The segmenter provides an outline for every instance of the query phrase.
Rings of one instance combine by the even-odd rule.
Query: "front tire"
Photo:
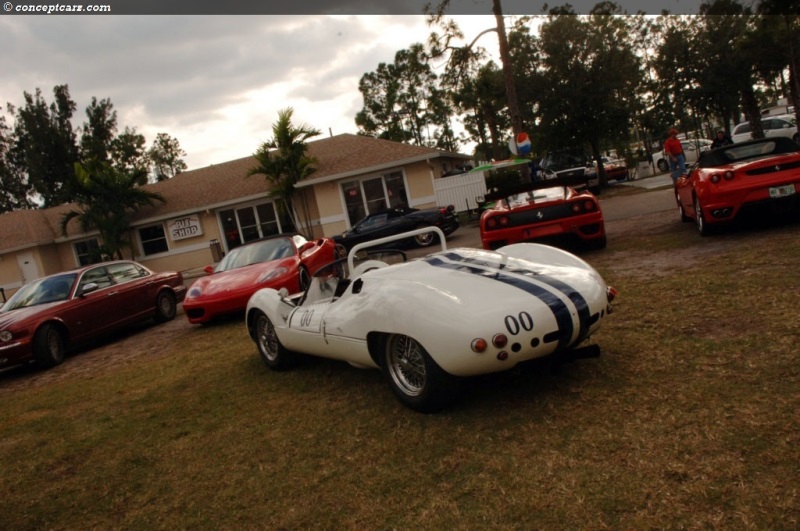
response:
[[[63,361],[66,348],[65,338],[59,329],[55,325],[47,323],[38,329],[34,336],[33,343],[33,352],[36,363],[39,368],[46,369],[61,364]]]
[[[421,345],[414,339],[404,335],[392,334],[385,340],[382,355],[381,368],[393,393],[405,406],[423,413],[432,413],[440,410],[454,399],[457,392],[457,384],[456,379],[440,368]]]
[[[177,311],[177,300],[173,292],[167,291],[161,291],[158,295],[156,303],[156,312],[155,319],[157,323],[161,323],[173,320],[175,318]]]
[[[259,312],[255,319],[255,334],[254,338],[261,358],[267,367],[273,370],[279,371],[287,369],[294,365],[297,357],[283,346],[278,338],[274,325],[271,321],[263,312]]]

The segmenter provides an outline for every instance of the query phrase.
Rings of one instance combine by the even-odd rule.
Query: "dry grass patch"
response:
[[[800,387],[797,265],[800,261],[796,224],[708,240],[677,225],[644,239],[634,234],[608,250],[587,255],[621,293],[616,310],[595,338],[605,353],[600,359],[580,361],[552,374],[543,365],[473,380],[458,405],[439,415],[420,415],[403,408],[392,397],[380,374],[326,361],[310,361],[285,374],[265,370],[239,322],[195,328],[154,357],[29,388],[0,391],[0,513],[5,528],[448,528],[796,528],[800,523],[800,416]]]

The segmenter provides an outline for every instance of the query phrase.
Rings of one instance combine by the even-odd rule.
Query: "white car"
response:
[[[363,248],[410,237],[430,227],[354,246],[347,259],[340,259],[316,273],[303,297],[289,298],[286,291],[263,289],[253,294],[246,309],[246,327],[267,367],[278,371],[292,366],[300,353],[345,361],[357,367],[381,369],[396,397],[406,406],[422,412],[436,412],[455,398],[460,378],[508,370],[523,362],[550,356],[556,361],[599,356],[600,350],[596,343],[577,347],[596,331],[611,310],[611,303],[616,293],[587,262],[565,251],[544,245],[524,243],[506,246],[494,251],[466,248],[447,250],[441,234],[442,250],[413,261],[391,264],[371,258],[355,266],[355,255]]]
[[[688,140],[680,140],[686,157],[686,164],[687,168],[693,164],[698,160],[700,153],[709,150],[712,143],[712,140],[702,139],[692,139]],[[665,153],[663,151],[653,154],[653,162],[661,172],[669,171],[669,164]]]
[[[781,116],[766,117],[761,120],[762,127],[766,138],[780,136],[784,136],[792,139],[796,142],[800,142],[800,135],[796,123],[796,118],[792,115],[779,115]],[[739,124],[734,128],[731,138],[735,143],[752,140],[750,122],[744,122]]]

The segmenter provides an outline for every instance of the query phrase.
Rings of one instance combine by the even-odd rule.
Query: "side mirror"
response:
[[[98,289],[98,284],[93,282],[89,282],[82,287],[80,291],[80,296],[82,297]]]
[[[202,269],[208,275],[210,275],[214,273],[214,269],[213,266],[209,265],[208,265]]]

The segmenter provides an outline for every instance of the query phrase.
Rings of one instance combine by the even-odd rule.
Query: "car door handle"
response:
[[[115,295],[118,293],[115,291],[111,292],[110,291],[107,295],[107,297],[110,297]]]

